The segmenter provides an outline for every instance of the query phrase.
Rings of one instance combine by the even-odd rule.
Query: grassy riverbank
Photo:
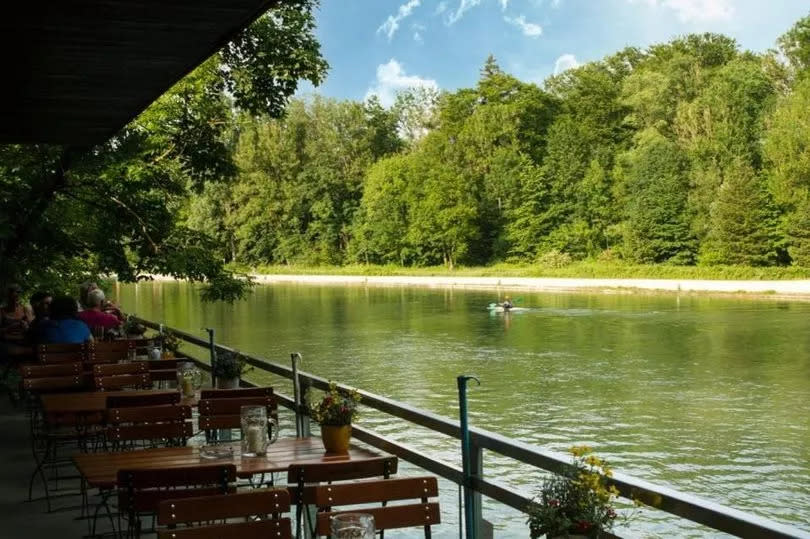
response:
[[[533,264],[499,264],[483,267],[458,267],[451,269],[443,266],[421,267],[405,267],[390,265],[305,266],[291,265],[275,265],[250,268],[241,267],[239,270],[257,274],[294,275],[353,275],[376,276],[448,276],[471,277],[532,277],[579,278],[648,279],[733,280],[787,280],[810,279],[810,268],[788,267],[697,266],[645,265],[583,261],[569,264],[562,267],[550,267]]]

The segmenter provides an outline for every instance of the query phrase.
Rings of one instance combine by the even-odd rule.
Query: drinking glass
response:
[[[375,527],[373,515],[361,513],[347,513],[332,517],[331,522],[331,536],[336,539],[375,539]]]
[[[241,446],[241,456],[248,457],[262,456],[266,455],[268,445],[274,443],[278,437],[278,423],[276,419],[267,416],[267,407],[263,405],[241,406],[241,429],[242,433]],[[268,430],[270,430],[270,436],[268,440]]]

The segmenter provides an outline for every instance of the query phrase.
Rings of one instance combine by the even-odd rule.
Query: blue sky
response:
[[[317,16],[317,32],[325,56],[331,65],[329,76],[317,92],[335,98],[362,99],[375,92],[389,105],[397,91],[409,86],[426,85],[448,90],[475,85],[480,68],[488,54],[494,54],[503,69],[524,80],[539,82],[557,70],[603,57],[628,45],[644,46],[687,33],[711,31],[733,36],[746,50],[763,51],[774,46],[775,40],[798,19],[810,13],[810,2],[803,0],[322,0]],[[312,92],[311,85],[301,91]]]

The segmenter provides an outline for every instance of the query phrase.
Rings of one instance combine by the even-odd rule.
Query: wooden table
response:
[[[304,462],[332,462],[373,458],[382,456],[378,453],[357,447],[351,447],[348,455],[325,454],[321,438],[311,437],[307,438],[282,438],[268,447],[267,457],[240,457],[238,444],[236,444],[233,459],[211,460],[202,458],[197,447],[180,447],[138,450],[121,452],[77,454],[72,458],[88,487],[110,489],[115,487],[118,470],[126,469],[161,468],[192,466],[221,463],[234,463],[237,470],[237,477],[246,478],[259,474],[286,471],[290,464]]]

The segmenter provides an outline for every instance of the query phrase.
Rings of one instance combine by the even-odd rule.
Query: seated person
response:
[[[27,332],[27,336],[29,341],[35,342],[39,333],[39,329],[42,324],[49,319],[50,305],[52,301],[52,294],[45,291],[38,291],[30,296],[30,301],[34,316],[33,320],[30,324]]]
[[[105,303],[105,297],[104,292],[100,289],[96,288],[87,293],[85,309],[78,314],[78,318],[86,323],[92,331],[112,329],[118,327],[121,323],[117,316],[102,311],[102,308]]]
[[[22,303],[20,297],[22,290],[17,284],[10,284],[7,289],[5,300],[0,308],[0,337],[21,339],[27,329],[29,324],[33,319],[33,314],[30,308]]]
[[[99,286],[94,282],[88,281],[81,284],[79,289],[80,297],[79,301],[80,307],[80,311],[85,310],[90,308],[88,304],[88,298],[89,294],[97,290],[101,290]],[[125,317],[121,310],[114,302],[105,299],[102,303],[100,311],[115,315],[120,321],[124,321]]]
[[[63,296],[52,299],[49,319],[40,324],[36,342],[43,343],[82,343],[93,339],[87,324],[77,318],[78,309],[76,300],[68,296]]]

